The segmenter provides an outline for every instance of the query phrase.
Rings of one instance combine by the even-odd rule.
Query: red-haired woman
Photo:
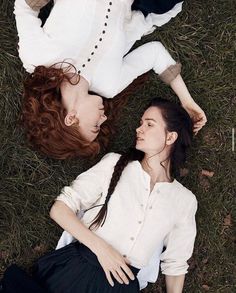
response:
[[[33,292],[68,293],[139,293],[139,284],[137,278],[138,272],[148,264],[157,248],[161,247],[158,257],[161,261],[161,271],[166,276],[167,293],[181,293],[188,268],[187,260],[191,257],[196,233],[195,215],[197,207],[197,202],[194,194],[174,178],[183,164],[193,136],[192,122],[187,112],[180,106],[163,99],[154,99],[141,117],[140,125],[136,130],[137,137],[135,148],[125,154],[110,153],[92,168],[78,176],[70,186],[66,186],[56,200],[51,209],[50,216],[64,229],[72,234],[77,241],[55,251],[49,253],[39,259],[34,275],[35,279],[30,279],[20,268],[13,266],[6,271],[2,284],[4,293],[29,293]],[[84,215],[81,220],[77,218],[76,213],[84,209]]]
[[[153,31],[155,25],[162,25],[176,15],[181,9],[181,3],[176,4],[172,9],[159,17],[154,13],[149,13],[146,18],[140,11],[131,11],[132,0],[101,1],[97,0],[57,0],[43,27],[41,21],[38,17],[40,5],[48,0],[16,0],[14,10],[19,38],[19,55],[26,71],[30,73],[24,84],[23,121],[29,140],[34,147],[49,156],[61,159],[81,155],[96,155],[110,131],[108,124],[98,139],[98,136],[101,126],[111,114],[107,112],[105,116],[102,97],[112,98],[126,88],[135,78],[152,69],[158,74],[160,78],[170,85],[179,98],[182,104],[194,120],[196,133],[205,124],[206,118],[201,108],[194,102],[183,81],[180,74],[180,64],[176,63],[161,43],[156,41],[145,44],[127,54],[134,43],[144,35]],[[73,65],[66,67],[64,61]]]

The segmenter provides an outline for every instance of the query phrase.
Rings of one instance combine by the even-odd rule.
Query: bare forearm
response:
[[[166,275],[165,277],[166,283],[167,293],[182,293],[184,283],[185,275],[175,276],[170,276]]]
[[[94,252],[95,248],[95,244],[100,238],[86,227],[78,218],[74,212],[65,204],[61,201],[56,201],[52,207],[50,211],[50,216],[55,222],[79,241],[88,247]]]
[[[183,106],[192,102],[194,102],[194,101],[189,92],[185,83],[182,78],[180,74],[172,81],[171,81],[170,85],[173,90],[179,98],[181,103]]]

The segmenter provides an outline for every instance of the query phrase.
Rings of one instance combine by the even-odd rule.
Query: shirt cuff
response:
[[[189,266],[187,262],[183,261],[177,261],[175,262],[165,262],[161,263],[161,268],[162,274],[173,276],[176,276],[186,274],[188,272],[188,268]]]
[[[51,1],[49,0],[25,0],[25,1],[32,10],[37,11],[38,11],[48,3]]]
[[[165,83],[169,85],[180,73],[181,71],[181,64],[179,63],[174,64],[176,65],[171,65],[159,75],[159,78]]]

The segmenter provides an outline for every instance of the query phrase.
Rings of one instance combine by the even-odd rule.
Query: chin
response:
[[[139,144],[141,143],[136,143],[136,144],[135,148],[140,151],[144,151],[144,148]]]

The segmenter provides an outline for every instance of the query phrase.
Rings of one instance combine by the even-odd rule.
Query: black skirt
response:
[[[184,0],[134,0],[133,4],[132,5],[132,10],[139,10],[146,16],[150,13],[162,14],[167,12],[173,8],[176,4],[183,1]]]
[[[22,278],[23,271],[21,271],[10,274],[6,270],[5,284],[3,278],[3,283],[4,293],[30,293],[34,292],[41,293],[41,292],[48,293],[116,293],[139,293],[139,284],[137,278],[134,280],[129,280],[129,285],[119,283],[113,278],[114,284],[113,288],[107,280],[104,272],[95,254],[94,254],[85,246],[76,242],[68,245],[60,249],[51,252],[39,259],[34,269],[33,279],[29,277],[24,276],[24,284],[19,283],[20,279],[19,272]],[[131,266],[129,266],[135,276],[135,278],[139,270]],[[19,284],[14,288],[11,286],[11,291],[7,289],[6,283],[9,287],[9,282],[12,284]],[[32,286],[35,286],[35,291],[32,291]]]

